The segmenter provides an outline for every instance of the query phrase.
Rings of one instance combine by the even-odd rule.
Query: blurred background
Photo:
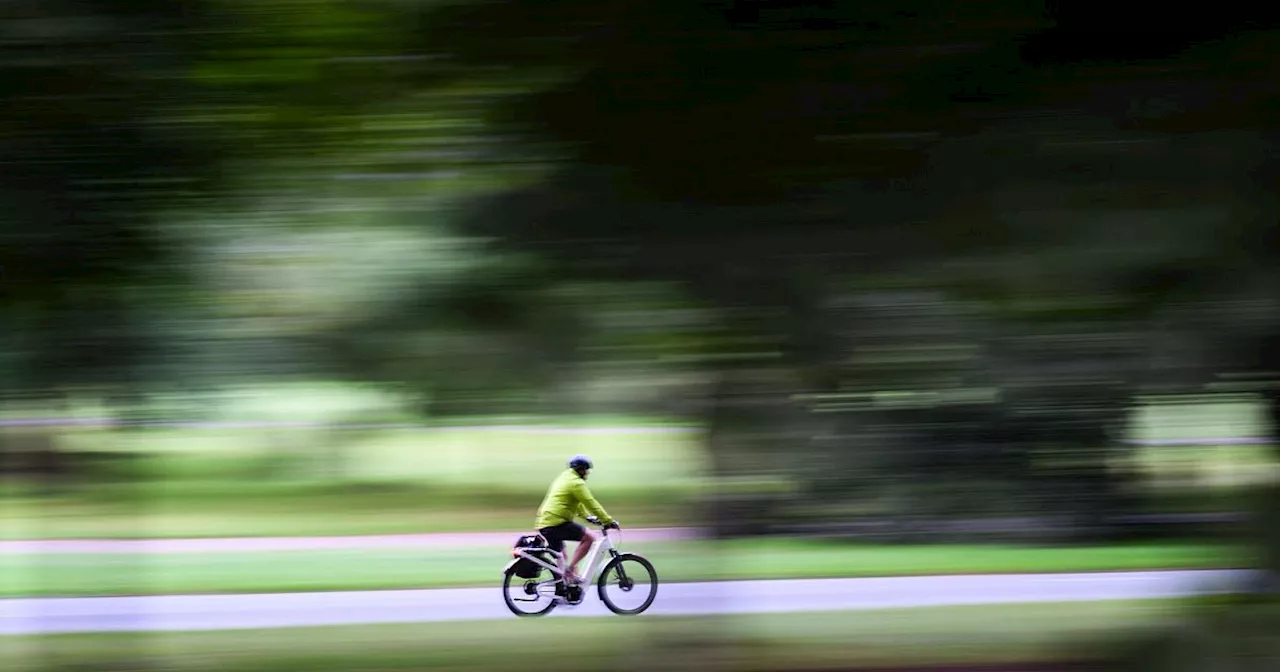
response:
[[[742,1],[12,0],[0,6],[0,522],[0,659],[12,670],[515,670],[548,663],[569,670],[1280,670],[1272,570],[1280,569],[1278,225],[1280,54],[1275,9],[1231,1],[1184,10],[1148,3]],[[501,609],[500,572],[551,482],[575,452],[593,457],[592,492],[624,526],[622,545],[652,559],[664,583],[652,615],[518,620]],[[354,614],[333,591],[473,588],[439,618],[260,624],[250,601],[227,603],[222,629],[196,631],[159,607],[42,598],[217,594],[321,593],[315,613]],[[1100,572],[1131,582],[1225,580],[1219,595],[1027,593],[1007,576]],[[664,596],[713,580],[724,597],[699,613],[662,613]],[[908,583],[765,584],[730,581],[913,577]],[[928,577],[970,576],[968,598]],[[1263,570],[1254,573],[1170,574],[1174,570]]]

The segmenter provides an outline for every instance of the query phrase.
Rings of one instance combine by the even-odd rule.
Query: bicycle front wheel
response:
[[[621,554],[609,561],[602,570],[598,580],[598,593],[601,600],[613,613],[621,615],[637,615],[648,609],[655,600],[659,581],[652,564],[644,557],[633,554]]]

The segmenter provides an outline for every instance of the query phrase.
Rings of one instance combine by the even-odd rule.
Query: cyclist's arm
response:
[[[584,511],[597,517],[601,523],[607,524],[613,521],[613,519],[593,496],[587,487],[585,483],[580,482],[574,486],[574,491],[580,504],[579,511]]]

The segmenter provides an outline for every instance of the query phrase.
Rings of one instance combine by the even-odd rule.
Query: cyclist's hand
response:
[[[605,526],[606,529],[612,529],[619,530],[621,529],[619,524],[616,520],[612,521]]]
[[[586,519],[589,523],[595,524],[599,524],[600,523],[600,519],[595,516],[587,516]]]

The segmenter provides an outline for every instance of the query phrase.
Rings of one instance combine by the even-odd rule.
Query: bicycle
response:
[[[620,552],[610,537],[610,529],[593,516],[586,518],[588,522],[601,528],[603,533],[587,557],[587,569],[581,576],[582,584],[566,584],[561,567],[566,554],[550,550],[544,538],[537,534],[523,536],[512,550],[513,559],[503,568],[504,601],[509,610],[521,617],[546,615],[562,603],[572,606],[580,605],[585,598],[585,586],[595,580],[599,597],[609,610],[618,615],[637,615],[647,610],[656,598],[658,578],[652,562],[637,554]],[[606,589],[615,585],[624,594],[630,594],[638,588],[637,578],[642,570],[649,578],[649,590],[638,607],[624,609]],[[537,602],[542,598],[548,598],[546,606],[532,611],[522,610],[517,603]],[[602,565],[598,564],[605,554],[610,558]],[[610,582],[611,574],[617,581]],[[513,597],[513,588],[518,595]]]

